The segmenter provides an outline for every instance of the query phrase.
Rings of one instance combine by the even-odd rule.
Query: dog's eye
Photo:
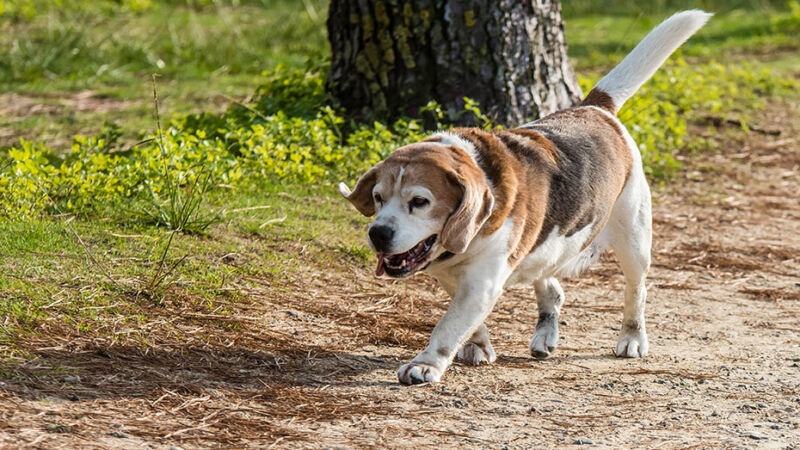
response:
[[[422,197],[414,197],[409,203],[409,210],[411,211],[415,208],[421,208],[426,206],[431,202],[427,199]]]
[[[383,200],[380,194],[375,194],[374,197],[375,202],[378,203],[383,203]]]

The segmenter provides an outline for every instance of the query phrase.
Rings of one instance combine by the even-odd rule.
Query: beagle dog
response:
[[[637,146],[615,113],[679,46],[707,22],[711,15],[697,9],[674,14],[648,34],[627,57],[594,87],[580,105],[547,116],[514,129],[487,131],[475,128],[457,128],[400,148],[366,172],[352,190],[340,182],[339,191],[362,215],[376,216],[368,229],[368,240],[378,259],[376,275],[403,279],[423,270],[434,276],[453,300],[432,332],[428,347],[397,371],[400,383],[409,384],[438,381],[455,356],[468,365],[492,363],[496,358],[485,322],[505,286],[518,283],[533,283],[540,315],[528,350],[536,358],[548,357],[558,344],[558,316],[565,297],[558,279],[578,274],[610,247],[616,254],[626,281],[622,326],[615,352],[618,357],[646,357],[648,350],[644,313],[646,294],[645,279],[650,263],[651,239],[651,197]]]

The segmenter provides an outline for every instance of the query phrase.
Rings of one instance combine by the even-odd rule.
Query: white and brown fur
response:
[[[492,363],[496,357],[484,322],[505,286],[516,283],[533,283],[540,315],[529,349],[534,357],[546,357],[558,346],[558,316],[565,297],[558,279],[581,272],[606,249],[613,249],[620,263],[626,282],[622,327],[615,353],[618,357],[644,357],[648,351],[644,312],[646,295],[645,278],[650,262],[651,236],[651,199],[638,148],[616,116],[618,110],[673,52],[708,20],[710,14],[694,10],[677,13],[657,27],[616,67],[593,88],[581,104],[511,130],[456,129],[435,134],[428,139],[399,149],[360,178],[353,192],[340,184],[341,193],[366,215],[378,214],[371,227],[382,226],[392,228],[391,254],[401,254],[433,235],[438,235],[424,267],[453,298],[449,308],[434,329],[428,347],[397,372],[401,383],[437,382],[456,355],[467,364]],[[429,202],[415,209],[407,202],[420,197]]]

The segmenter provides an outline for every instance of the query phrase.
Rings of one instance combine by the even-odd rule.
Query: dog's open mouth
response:
[[[392,277],[401,278],[411,275],[428,262],[430,254],[437,237],[437,235],[432,235],[404,253],[390,255],[383,253],[378,253],[378,263],[376,271],[376,276],[380,276],[385,273]]]

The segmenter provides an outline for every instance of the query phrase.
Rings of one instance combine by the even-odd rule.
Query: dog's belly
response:
[[[598,249],[596,244],[588,242],[593,236],[593,231],[596,224],[592,223],[569,236],[559,234],[558,225],[553,229],[546,239],[521,261],[507,281],[506,286],[524,283],[531,283],[542,278],[571,276],[583,270],[596,256]]]

